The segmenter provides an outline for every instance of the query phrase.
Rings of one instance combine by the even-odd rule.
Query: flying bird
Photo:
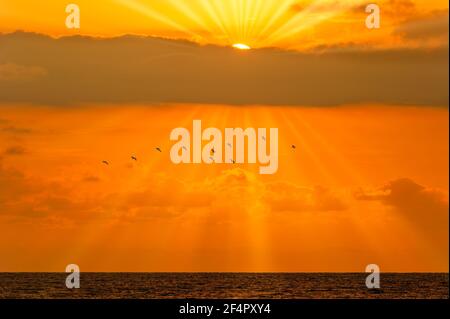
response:
[[[101,162],[104,163],[102,164],[109,165],[109,162],[105,160]]]
[[[131,156],[131,158],[132,160],[137,161],[137,158],[135,156]]]
[[[159,152],[162,153],[162,150],[158,147],[154,148]]]

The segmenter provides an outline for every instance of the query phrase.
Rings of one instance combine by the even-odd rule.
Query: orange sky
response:
[[[196,106],[181,105],[177,106],[146,107],[142,106],[53,108],[49,107],[2,107],[0,127],[0,183],[7,186],[1,188],[0,247],[2,254],[1,271],[60,271],[69,263],[78,263],[83,271],[363,271],[366,264],[378,263],[383,271],[446,271],[448,267],[448,167],[448,110],[444,108],[428,108],[373,106],[319,108]],[[276,175],[258,175],[258,165],[173,165],[169,157],[169,133],[176,126],[191,128],[192,120],[201,118],[204,127],[278,127],[280,131],[280,168]],[[138,162],[130,161],[131,154],[137,156]],[[162,154],[153,149],[157,146],[162,147]],[[110,166],[102,165],[104,158],[110,162]],[[294,152],[289,146],[294,143],[298,147]]]
[[[381,0],[382,28],[374,31],[365,27],[364,1],[297,0],[76,0],[81,9],[81,30],[67,30],[65,24],[67,1],[0,0],[0,271],[63,271],[68,263],[78,264],[82,271],[364,271],[367,264],[377,263],[383,271],[448,271],[449,114],[448,109],[448,1],[441,0]],[[171,129],[182,126],[190,128],[194,119],[200,119],[205,127],[279,128],[279,171],[273,175],[258,175],[259,165],[174,165],[169,159]],[[99,40],[91,37],[115,37],[128,33],[176,39],[172,41],[139,37]],[[207,45],[228,46],[240,42],[262,50],[241,51]],[[7,35],[18,30],[40,33],[59,39],[19,32]],[[67,35],[86,35],[90,37],[59,38]],[[188,44],[186,39],[202,45]]]
[[[115,36],[125,34],[142,34],[187,39],[206,44],[228,45],[239,42],[256,47],[275,46],[285,48],[305,49],[326,46],[357,45],[367,47],[414,47],[442,45],[447,42],[446,37],[430,38],[426,41],[413,37],[404,37],[405,33],[416,30],[421,25],[428,29],[434,24],[430,21],[447,17],[448,24],[448,0],[385,0],[377,1],[382,11],[382,28],[375,31],[366,29],[364,21],[366,17],[364,10],[367,1],[361,0],[336,1],[332,0],[99,0],[95,1],[79,0],[72,2],[79,5],[81,12],[81,30],[70,30],[65,27],[65,7],[69,2],[62,0],[53,0],[42,2],[30,0],[0,0],[0,32],[10,32],[18,30],[37,32],[57,36],[62,35],[79,34],[101,36]]]

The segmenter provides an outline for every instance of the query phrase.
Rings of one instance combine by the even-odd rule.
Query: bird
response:
[[[162,153],[162,150],[158,147],[154,148],[159,152]]]
[[[137,161],[137,158],[135,156],[131,156],[131,158],[132,160]]]
[[[293,149],[296,149],[296,145],[291,145],[292,150]]]
[[[105,160],[101,162],[104,163],[102,164],[109,165],[109,162]]]

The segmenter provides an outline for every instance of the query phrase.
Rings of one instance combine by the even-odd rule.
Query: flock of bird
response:
[[[132,161],[136,161],[137,162],[138,160],[136,156],[132,155],[131,158]],[[101,162],[105,165],[110,165],[109,161],[105,160],[104,160]],[[162,153],[162,151],[160,147],[156,147],[155,150],[161,153]]]
[[[213,155],[214,155],[216,151],[215,150],[213,147],[210,152],[210,158],[213,162],[214,160]],[[156,147],[155,150],[160,153],[162,153],[162,149],[160,147]],[[131,160],[136,161],[138,161],[137,157],[133,155],[131,156]],[[109,166],[110,165],[109,161],[105,160],[103,160],[102,163]],[[292,144],[291,147],[294,151],[296,149],[296,145]],[[234,159],[230,159],[230,162],[234,164],[237,162]],[[230,143],[226,144],[230,147],[232,147],[232,145]],[[188,151],[186,147],[184,145],[183,148],[186,151]],[[263,135],[263,139],[265,140],[265,138]]]

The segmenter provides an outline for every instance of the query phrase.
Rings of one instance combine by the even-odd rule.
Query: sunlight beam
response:
[[[203,38],[200,34],[194,32],[188,28],[159,13],[153,10],[147,6],[140,3],[134,0],[113,0],[118,3],[150,18],[156,20],[173,28],[177,30],[190,35],[195,38]]]
[[[273,31],[265,41],[266,45],[270,45],[293,36],[302,31],[317,25],[324,21],[340,14],[346,11],[364,3],[364,0],[356,0],[343,3],[332,3],[325,1],[317,1],[313,3],[298,14],[294,16],[277,29]]]

